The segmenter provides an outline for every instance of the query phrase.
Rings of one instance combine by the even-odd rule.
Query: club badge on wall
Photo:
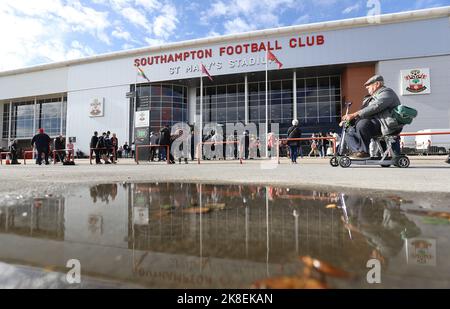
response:
[[[104,115],[104,98],[96,98],[92,100],[90,104],[90,109],[89,116],[92,117],[103,117]]]
[[[150,114],[149,110],[145,110],[147,111],[137,111],[135,115],[135,127],[138,128],[148,127],[150,123]]]
[[[401,71],[402,95],[410,95],[427,94],[431,94],[430,75],[430,70],[427,68],[417,69],[405,70]]]

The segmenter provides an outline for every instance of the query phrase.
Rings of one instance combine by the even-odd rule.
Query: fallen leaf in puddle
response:
[[[48,267],[44,267],[43,270],[45,272],[55,272],[57,268],[56,266],[46,266]]]
[[[330,204],[326,206],[326,209],[333,209],[337,208],[337,205],[335,204]]]
[[[450,220],[450,213],[444,212],[423,211],[414,210],[411,210],[406,212],[408,213],[422,216],[431,217],[445,219]]]
[[[202,207],[202,208],[197,207],[195,208],[191,208],[183,210],[183,213],[196,214],[203,214],[208,213],[212,210],[209,208]]]
[[[290,277],[284,276],[286,277],[282,277],[270,278],[258,281],[252,284],[252,288],[267,289],[328,289],[326,283],[313,278],[295,277]]]
[[[161,211],[157,211],[153,213],[152,214],[152,218],[155,219],[159,219],[169,216],[171,213],[171,211],[167,210],[159,210]]]
[[[386,262],[384,257],[379,250],[374,249],[372,252],[371,257],[375,259],[376,259],[382,263],[380,264],[384,265]]]
[[[312,268],[323,274],[334,277],[342,278],[346,278],[351,277],[349,273],[336,267],[332,266],[332,265],[309,256],[303,256],[299,258],[307,267]]]
[[[208,208],[215,210],[221,210],[225,209],[226,205],[225,203],[213,203],[211,204],[206,204],[205,207]]]
[[[450,225],[450,220],[445,219],[441,218],[427,217],[425,219],[424,217],[422,221],[424,224],[433,225]]]

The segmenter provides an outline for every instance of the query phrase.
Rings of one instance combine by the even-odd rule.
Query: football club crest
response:
[[[402,89],[403,95],[426,94],[431,93],[430,88],[430,76],[429,69],[413,69],[411,70],[402,71]]]
[[[103,108],[104,104],[103,103],[103,99],[100,100],[97,98],[93,100],[92,101],[90,104],[90,117],[103,117]]]

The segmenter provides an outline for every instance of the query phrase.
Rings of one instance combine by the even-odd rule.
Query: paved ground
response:
[[[290,165],[287,160],[283,160],[281,165],[264,161],[258,161],[250,160],[241,165],[236,161],[209,161],[201,165],[191,162],[187,165],[179,164],[169,166],[162,163],[136,165],[131,159],[123,159],[116,165],[89,165],[89,160],[78,160],[76,166],[63,166],[59,165],[39,166],[32,164],[16,166],[6,165],[0,166],[0,176],[2,180],[0,190],[0,199],[17,194],[27,195],[37,191],[51,193],[58,191],[71,184],[88,184],[111,182],[163,182],[168,181],[187,182],[265,184],[326,189],[331,186],[346,190],[366,190],[370,189],[378,191],[450,192],[450,165],[444,163],[444,157],[413,157],[410,169],[371,167],[331,168],[328,159],[311,158],[300,160],[298,165]]]

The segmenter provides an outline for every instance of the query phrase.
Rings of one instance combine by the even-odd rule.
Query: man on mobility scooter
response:
[[[342,148],[339,150],[340,158],[332,158],[332,165],[337,166],[333,162],[338,163],[343,167],[348,167],[352,164],[365,165],[379,165],[386,167],[393,165],[404,168],[409,167],[410,163],[408,157],[400,155],[400,146],[398,134],[403,130],[404,123],[399,122],[394,112],[401,104],[399,98],[393,90],[384,86],[384,81],[383,77],[379,75],[375,75],[366,82],[365,86],[369,94],[365,99],[361,109],[357,112],[344,115],[342,125],[355,123],[353,127],[347,126],[344,137],[340,147],[347,147],[352,153],[347,156],[342,156]],[[372,138],[383,157],[371,158],[369,148]],[[385,143],[385,147],[381,146]]]

